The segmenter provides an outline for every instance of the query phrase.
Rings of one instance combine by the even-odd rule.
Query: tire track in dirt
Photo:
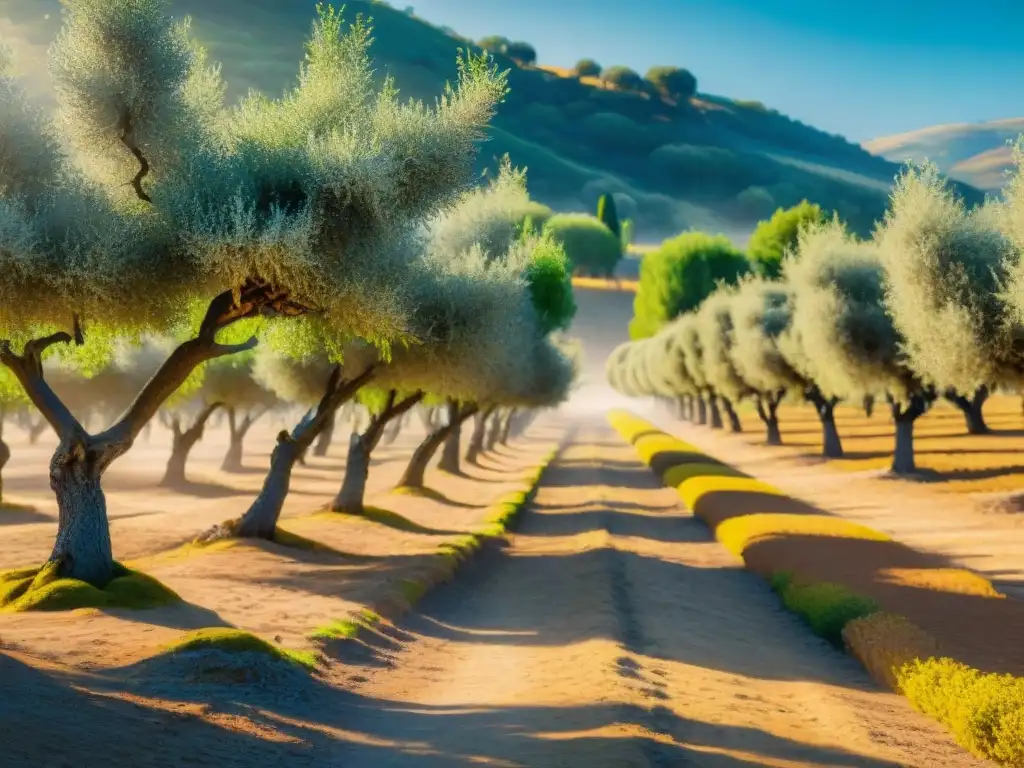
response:
[[[958,749],[939,727],[911,710],[903,699],[877,689],[854,662],[810,634],[742,564],[713,541],[703,525],[681,510],[672,492],[663,488],[603,422],[589,424],[549,470],[509,549],[483,557],[450,586],[425,599],[417,613],[348,670],[352,699],[329,715],[346,733],[331,749],[332,762],[348,766],[609,766],[700,766],[708,768],[837,766],[947,768],[985,765]]]

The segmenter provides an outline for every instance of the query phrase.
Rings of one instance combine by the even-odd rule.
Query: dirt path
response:
[[[711,539],[702,524],[681,512],[671,491],[657,487],[653,476],[636,462],[632,450],[603,425],[588,428],[547,473],[535,503],[509,551],[486,558],[452,586],[429,598],[405,627],[367,652],[346,681],[353,695],[325,717],[347,735],[331,742],[331,765],[360,766],[645,766],[910,766],[934,768],[983,765],[954,746],[938,727],[912,711],[900,697],[879,691],[854,662],[815,638],[779,605],[768,589]]]

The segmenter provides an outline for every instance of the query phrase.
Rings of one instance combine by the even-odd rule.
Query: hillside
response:
[[[986,191],[996,191],[1004,185],[1006,171],[1012,166],[1012,144],[1024,131],[1024,118],[1013,118],[974,124],[954,124],[933,126],[915,131],[875,139],[864,143],[864,148],[877,155],[894,162],[931,160],[950,176]]]
[[[703,94],[685,104],[675,104],[649,94],[606,89],[599,82],[548,69],[516,66],[510,59],[499,63],[510,70],[511,93],[500,109],[480,163],[493,166],[496,157],[508,152],[515,164],[528,167],[531,195],[560,210],[592,210],[601,192],[616,192],[620,215],[635,218],[638,241],[652,241],[690,227],[722,231],[742,241],[757,220],[806,198],[838,211],[857,231],[866,231],[884,208],[887,190],[899,168],[855,144],[800,123],[756,103]],[[175,12],[192,16],[194,32],[221,64],[232,97],[254,88],[275,96],[292,82],[314,12],[315,0],[173,0]],[[363,13],[374,18],[375,36],[372,52],[379,75],[391,74],[404,95],[432,101],[454,76],[457,52],[467,41],[385,4],[353,0],[345,4],[347,17]],[[59,0],[0,0],[0,33],[14,49],[19,70],[41,73],[44,53],[59,24]],[[34,74],[40,89],[49,88],[44,75]],[[969,198],[981,199],[978,190],[963,188]]]

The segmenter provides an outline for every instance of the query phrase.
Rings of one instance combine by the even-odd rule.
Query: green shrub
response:
[[[602,71],[601,77],[604,82],[614,87],[626,90],[642,90],[644,81],[637,72],[630,68],[625,66],[614,66]]]
[[[602,70],[601,66],[594,60],[589,58],[585,58],[578,61],[574,68],[575,74],[579,77],[600,77]]]
[[[715,288],[718,281],[735,284],[740,276],[750,272],[750,266],[744,254],[724,235],[711,235],[700,232],[686,232],[663,242],[658,249],[646,255],[641,262],[639,286],[634,303],[634,316],[630,323],[630,335],[633,340],[651,337],[666,323],[682,313],[696,309]]]
[[[787,608],[805,620],[815,633],[837,647],[843,647],[842,629],[851,621],[880,611],[880,607],[874,600],[851,593],[842,585],[831,583],[802,584],[795,581],[790,573],[780,572],[773,575],[771,582],[772,589],[779,594]]]
[[[670,66],[656,66],[648,70],[645,79],[653,85],[659,94],[676,102],[680,102],[690,99],[696,94],[697,86],[697,81],[694,75],[686,69]]]
[[[770,279],[776,279],[781,271],[781,264],[785,253],[795,247],[800,230],[807,226],[823,222],[826,217],[820,206],[804,200],[797,205],[787,209],[780,208],[767,220],[760,222],[752,235],[748,245],[748,255],[757,273]]]
[[[557,214],[549,219],[544,229],[545,233],[549,234],[562,245],[575,273],[588,275],[611,276],[622,254],[621,242],[599,219],[587,214]]]
[[[537,59],[537,54],[535,48],[529,43],[518,41],[513,41],[506,44],[503,53],[518,63],[528,65],[532,65],[536,63]]]

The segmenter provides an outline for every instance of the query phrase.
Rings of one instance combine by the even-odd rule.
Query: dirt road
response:
[[[984,765],[958,749],[938,727],[912,711],[902,699],[877,689],[855,663],[817,639],[782,608],[769,590],[712,540],[703,525],[681,511],[672,492],[657,486],[652,474],[636,462],[633,451],[604,426],[584,430],[546,474],[536,500],[509,549],[483,559],[454,584],[427,599],[416,616],[351,670],[347,686],[355,694],[328,718],[346,734],[331,744],[331,764],[350,766],[585,766],[589,768],[641,766],[786,766],[911,766],[929,768]]]
[[[983,765],[955,747],[941,730],[894,695],[878,691],[855,663],[817,639],[781,607],[765,585],[742,569],[636,460],[633,451],[601,422],[582,430],[548,473],[510,548],[481,557],[457,581],[424,600],[415,616],[368,644],[342,643],[342,660],[317,679],[301,674],[264,684],[220,687],[188,682],[176,671],[165,680],[92,674],[12,653],[0,653],[0,764],[7,768],[161,768],[178,765],[257,768],[311,766],[353,768],[496,766],[611,768],[639,766],[700,766],[708,768],[837,766],[951,768]]]

